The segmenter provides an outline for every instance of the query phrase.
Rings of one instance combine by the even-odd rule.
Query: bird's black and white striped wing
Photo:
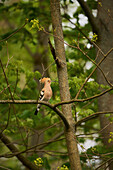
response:
[[[39,101],[43,101],[44,97],[44,90],[43,90],[40,92]],[[34,115],[37,115],[40,109],[41,105],[42,104],[38,104],[37,107],[36,111],[35,111]]]

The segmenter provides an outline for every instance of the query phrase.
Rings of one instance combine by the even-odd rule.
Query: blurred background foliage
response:
[[[9,84],[14,99],[22,100],[25,99],[34,100],[38,99],[39,93],[41,88],[38,82],[43,73],[42,64],[44,65],[45,69],[48,67],[46,74],[48,76],[53,80],[57,81],[52,83],[53,96],[49,103],[56,103],[60,101],[60,96],[57,78],[56,66],[50,51],[48,43],[45,44],[45,40],[44,35],[48,41],[48,35],[45,34],[37,29],[31,29],[32,25],[30,21],[34,19],[38,19],[41,25],[50,33],[52,33],[52,28],[51,21],[49,0],[44,1],[40,0],[0,0],[0,40],[4,39],[13,33],[24,24],[26,19],[30,20],[20,31],[5,41],[0,42],[0,55]],[[0,104],[0,129],[2,130],[8,123],[8,127],[3,131],[20,150],[28,149],[28,146],[33,146],[32,137],[36,132],[38,137],[36,143],[45,142],[51,139],[56,135],[61,133],[63,130],[63,125],[60,121],[59,117],[52,110],[45,106],[42,107],[39,114],[35,117],[34,112],[37,106],[33,104],[9,105],[11,104]],[[96,58],[96,54],[94,48],[77,28],[79,27],[84,34],[89,38],[93,37],[92,31],[87,19],[81,22],[81,13],[84,19],[83,11],[77,2],[73,0],[61,0],[61,8],[64,36],[65,42],[76,47],[76,42],[78,42],[81,49],[94,60]],[[70,90],[71,98],[74,98],[83,83],[95,66],[90,62],[84,54],[77,49],[65,45]],[[103,151],[101,139],[97,134],[94,139],[90,134],[87,139],[87,134],[96,132],[100,127],[98,118],[82,123],[77,129],[78,140],[81,152],[82,169],[88,169],[92,165],[98,164],[99,161],[93,161],[93,157],[92,146],[88,148],[89,142],[93,141],[94,149],[95,147],[97,153],[102,153]],[[44,151],[48,151],[49,155],[45,152],[34,152],[24,154],[33,162],[37,157],[41,157],[43,160],[43,168],[48,169],[56,168],[65,163],[69,167],[65,141],[62,134],[58,139],[62,138],[62,140],[49,144],[44,147]],[[76,112],[75,109],[75,104],[72,105],[74,119],[78,120],[87,116],[97,111],[97,100],[93,101],[76,104]],[[93,74],[81,92],[79,98],[83,98],[90,97],[98,93],[99,93],[99,85],[96,81],[96,74]],[[3,73],[2,68],[0,68],[0,100],[12,99],[11,98]],[[0,158],[0,165],[13,169],[25,169],[15,157],[12,158]],[[97,7],[97,1],[86,0],[90,8],[95,11]],[[1,154],[9,152],[4,145],[0,143]],[[90,154],[91,160],[89,164],[85,153]],[[40,142],[39,137],[43,132],[43,138]],[[51,40],[53,44],[53,37],[50,36]],[[84,144],[88,150],[83,148]],[[37,63],[38,56],[40,59]],[[86,136],[82,136],[82,134],[86,134]]]

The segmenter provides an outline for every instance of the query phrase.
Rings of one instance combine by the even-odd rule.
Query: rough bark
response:
[[[106,53],[112,48],[113,48],[113,10],[112,5],[113,7],[113,1],[111,0],[101,0],[101,4],[99,5],[98,6],[98,17],[97,15],[99,26],[99,30],[100,30],[98,46],[101,48],[104,53]],[[108,140],[110,136],[110,132],[113,132],[113,125],[109,123],[110,123],[109,118],[106,117],[106,115],[100,115],[100,123],[102,131],[103,141],[103,142],[108,148],[113,146],[113,142],[109,143]],[[113,52],[111,53],[110,53],[106,59],[101,65],[101,67],[107,77],[107,78],[113,85]],[[99,111],[105,111],[109,110],[112,111],[113,109],[113,94],[108,93],[98,99],[98,103]],[[105,80],[99,70],[98,69],[97,75],[98,83],[106,85],[107,84]],[[112,163],[109,168],[109,170],[112,170],[113,168],[113,163]],[[104,56],[100,55],[99,55],[98,62]],[[108,124],[110,126],[107,126]],[[107,128],[104,128],[105,127]]]
[[[105,54],[106,53],[112,48],[113,48],[113,10],[112,5],[113,7],[113,1],[111,0],[102,0],[98,1],[97,18],[96,16],[95,20],[91,13],[91,10],[88,9],[87,3],[84,2],[84,0],[78,0],[82,8],[87,16],[92,27],[92,29],[93,31],[98,33],[98,40],[97,44]],[[103,141],[103,142],[107,148],[112,147],[113,143],[113,142],[109,143],[108,141],[110,132],[113,132],[113,125],[111,124],[110,123],[109,118],[108,118],[104,115],[100,115],[100,123],[102,131]],[[98,107],[100,112],[103,111],[108,111],[108,110],[112,111],[113,109],[113,94],[108,93],[103,96],[101,96],[98,100]],[[101,67],[111,84],[113,84],[113,77],[112,79],[113,71],[113,51],[112,54],[111,52],[100,66],[102,66]],[[97,80],[99,84],[102,84],[107,85],[107,83],[104,78],[101,72],[98,69],[97,74]],[[101,60],[102,56],[103,57],[101,53],[99,53],[99,58],[98,56],[97,63]],[[112,170],[113,168],[113,164],[110,164],[109,169]],[[97,29],[97,31],[94,30]]]
[[[70,125],[69,128],[66,128],[65,126],[65,135],[66,139],[67,147],[70,163],[71,169],[74,170],[81,170],[81,168],[79,154],[76,141],[75,133],[74,124],[72,116],[71,105],[69,104],[67,105],[62,105],[62,110],[68,121]],[[70,100],[70,95],[68,81],[67,68],[65,54],[64,43],[62,42],[56,37],[57,38],[54,38],[55,45],[56,59],[57,57],[59,61],[60,60],[61,65],[59,66],[57,66],[57,70],[58,76],[60,93],[61,101]],[[60,4],[59,0],[50,0],[51,15],[52,19],[52,23],[54,35],[60,37],[63,41],[63,35],[61,18],[60,11]]]

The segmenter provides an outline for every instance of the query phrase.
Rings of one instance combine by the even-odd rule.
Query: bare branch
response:
[[[0,138],[1,140],[10,151],[14,154],[18,152],[19,152],[19,151],[14,144],[12,144],[10,140],[2,133],[0,133]],[[32,163],[22,155],[20,153],[19,155],[15,155],[22,163],[24,166],[30,169],[34,170],[38,170],[38,168]]]
[[[8,81],[7,77],[5,73],[5,71],[3,67],[3,65],[1,59],[0,60],[1,68],[2,68],[4,75],[7,85],[7,86],[9,90],[10,96],[11,94],[11,99],[14,100],[13,97],[13,95],[12,95],[10,87]]]
[[[41,149],[49,144],[53,143],[54,142],[60,141],[65,139],[66,138],[62,138],[58,139],[52,139],[46,142],[45,142],[38,144],[35,145],[22,151],[17,150],[19,151],[15,150],[16,151],[11,154],[4,154],[0,155],[0,157],[4,157],[4,156],[8,158],[10,158],[14,156],[18,157],[19,155],[23,156],[20,154],[25,153],[34,149],[38,147],[38,149]],[[9,148],[10,145],[16,146],[10,142],[11,143],[9,143],[5,145]]]
[[[58,108],[54,107],[55,106],[50,104],[50,103],[44,101],[30,100],[0,100],[0,103],[3,104],[9,103],[14,104],[39,104],[37,103],[42,104],[47,106],[57,113],[64,123],[67,129],[69,128],[69,124],[66,117],[65,116],[62,112],[62,110],[61,112]]]
[[[96,62],[91,59],[87,54],[84,53],[86,52],[84,52],[78,47],[81,52],[85,55],[87,55],[85,56],[97,66],[94,68],[94,69],[86,79],[85,81],[79,90],[75,98],[77,99],[80,93],[84,86],[92,75],[96,70],[98,68],[102,73],[105,79],[110,86],[113,87],[113,86],[107,79],[103,71],[99,66],[106,58],[113,50],[113,48],[110,49],[99,62],[97,65]]]
[[[46,35],[47,34],[56,38],[62,42],[66,45],[72,48],[77,49],[77,47],[73,45],[71,45],[67,43],[58,36],[56,35],[54,35],[48,32],[44,29],[43,31]],[[90,42],[99,50],[102,55],[107,55],[105,54],[104,53],[101,49],[97,44],[87,37],[87,38],[89,41]],[[85,37],[86,37],[86,36],[85,35]]]
[[[40,150],[36,150],[36,152],[45,152],[43,153],[47,154],[51,156],[55,156],[68,155],[68,153],[66,152],[53,151],[42,150],[38,149]],[[31,152],[35,152],[33,151],[28,151]],[[55,154],[52,154],[53,153]]]
[[[107,93],[107,92],[111,92],[109,91],[113,90],[113,87],[110,88],[100,93],[85,99],[74,99],[67,101],[61,102],[54,104],[54,107],[56,107],[63,104],[69,104],[75,102],[83,102],[91,100],[99,97]]]
[[[81,6],[85,14],[88,18],[93,30],[93,32],[98,33],[99,29],[98,28],[97,20],[96,19],[93,15],[89,7],[85,1],[83,0],[77,0]]]
[[[113,111],[104,111],[102,112],[97,112],[86,117],[82,119],[75,123],[75,126],[78,126],[82,123],[87,121],[100,115],[101,114],[113,114]]]
[[[62,63],[58,60],[60,59],[56,58],[56,55],[54,47],[53,47],[51,42],[49,38],[48,44],[49,42],[50,49],[54,59],[58,67],[62,67],[61,66]]]
[[[102,164],[95,169],[96,170],[97,170],[107,163],[108,162],[113,160],[113,156],[112,158],[110,158],[102,163]]]
[[[58,121],[60,122],[57,122],[52,125],[41,130],[38,134],[40,135],[49,129],[59,125],[60,127],[60,125],[62,122],[63,121]],[[36,131],[36,133],[37,133],[37,132]]]
[[[8,124],[9,126],[10,116],[10,112],[11,106],[10,104],[9,109],[7,121],[7,124],[5,126],[0,132],[1,133],[3,133],[6,128],[7,130]]]
[[[11,169],[4,167],[0,165],[0,168],[3,170],[11,170]]]
[[[9,91],[12,101],[14,101],[14,98],[11,91],[8,81],[4,68],[2,62],[0,58],[0,62],[4,75],[7,85]],[[20,133],[24,143],[26,145],[24,138],[20,129],[20,127],[18,119],[16,115],[15,109],[14,105],[13,108],[16,120],[18,127]]]
[[[9,103],[16,104],[40,104],[45,105],[52,109],[57,113],[58,113],[59,116],[63,118],[63,117],[65,117],[59,109],[56,108],[57,106],[65,104],[70,104],[76,102],[83,102],[91,100],[99,97],[107,93],[107,92],[111,92],[109,91],[113,90],[113,87],[110,88],[100,93],[95,95],[88,98],[82,99],[73,99],[68,101],[64,101],[57,103],[53,105],[49,103],[44,101],[30,100],[13,100],[15,101],[9,100],[0,100],[0,104],[5,104]],[[64,118],[64,120],[65,119],[67,118]]]
[[[1,40],[0,41],[1,42],[8,40],[8,39],[18,32],[24,27],[26,26],[24,25],[26,25],[28,21],[26,20],[24,24],[18,29],[11,34],[7,37]]]
[[[47,68],[44,68],[43,62],[42,64],[41,62],[42,66],[42,71],[43,69],[42,77],[43,77],[45,73],[55,62],[54,60]]]
[[[11,87],[11,84],[8,85],[8,86],[1,91],[0,90],[0,94],[4,92],[10,85]]]

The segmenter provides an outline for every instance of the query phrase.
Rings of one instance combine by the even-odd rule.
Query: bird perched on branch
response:
[[[44,84],[44,86],[40,93],[39,101],[46,101],[50,100],[50,99],[52,96],[51,82],[51,79],[49,78],[45,78],[45,77],[41,79],[40,78],[40,83],[43,84]],[[34,114],[37,115],[40,109],[41,105],[42,104],[38,104],[37,107],[37,108]]]

